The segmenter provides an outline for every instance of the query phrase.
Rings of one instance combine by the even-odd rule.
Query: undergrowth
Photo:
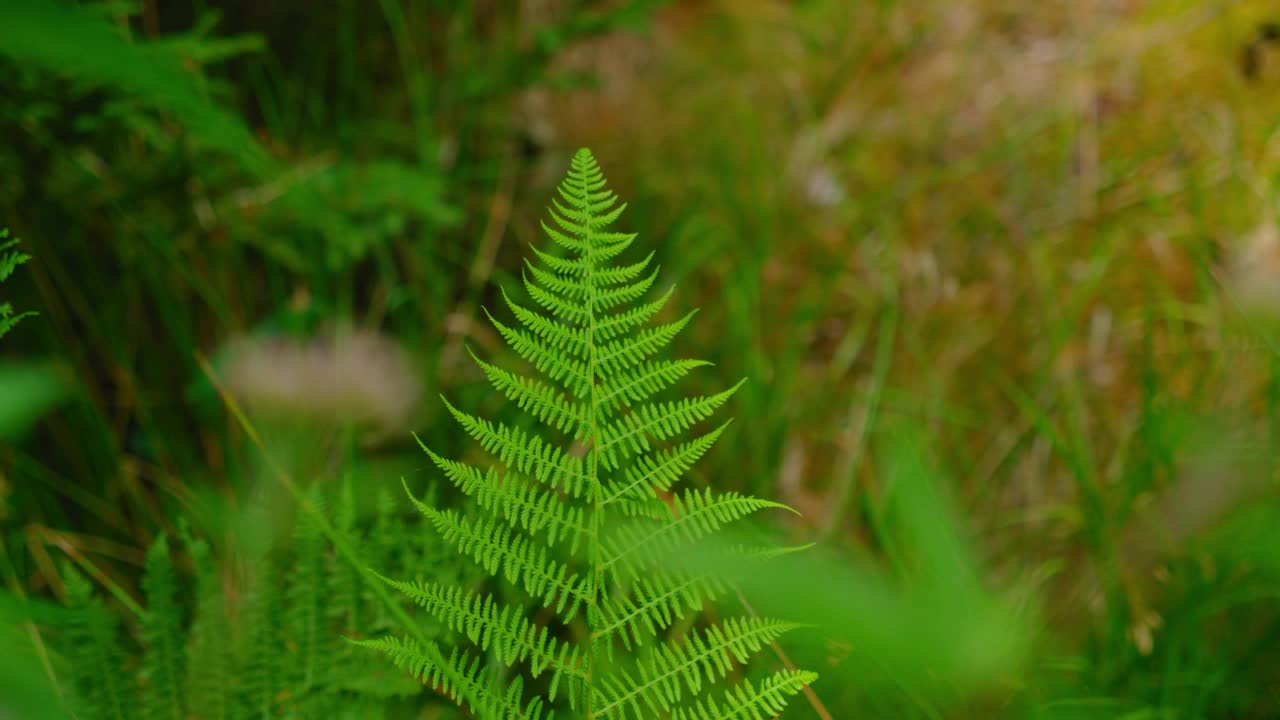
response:
[[[34,258],[0,283],[0,301],[12,306],[0,352],[0,714],[62,720],[75,695],[69,632],[115,640],[121,669],[115,691],[167,713],[177,686],[183,703],[293,715],[360,693],[332,687],[325,662],[249,670],[247,620],[263,561],[286,588],[316,575],[313,528],[293,534],[294,499],[258,500],[272,461],[299,478],[353,477],[360,539],[374,526],[374,497],[439,473],[408,433],[412,429],[439,455],[482,469],[489,461],[443,404],[417,399],[445,388],[453,407],[532,433],[539,422],[493,391],[467,350],[497,367],[519,359],[482,315],[520,282],[522,246],[542,233],[537,218],[573,147],[585,143],[609,160],[611,182],[632,200],[627,219],[697,315],[679,344],[714,363],[682,378],[685,393],[711,395],[748,376],[732,400],[738,420],[683,482],[785,502],[781,545],[821,538],[823,547],[741,574],[742,591],[759,612],[820,625],[785,638],[794,665],[821,671],[806,698],[817,717],[1274,717],[1278,711],[1274,447],[1280,435],[1280,364],[1275,335],[1277,257],[1275,121],[1280,48],[1272,4],[1226,0],[1040,3],[681,0],[354,2],[12,0],[0,6],[0,216]],[[415,385],[383,384],[418,411],[375,445],[330,401],[392,373],[335,362],[288,421],[268,422],[245,402],[266,449],[227,410],[200,362],[239,340],[262,343],[273,377],[291,377],[277,347],[306,362],[334,359],[328,339],[352,329],[403,347]],[[323,629],[359,640],[427,631],[423,609],[401,618],[334,536],[323,533],[328,571],[360,577],[361,619],[320,623],[303,596],[282,589],[261,613],[282,619],[264,640],[300,661]],[[587,614],[559,624],[520,588],[485,574],[461,585],[529,615],[559,642],[581,645]],[[425,549],[461,561],[430,524],[397,551],[371,550],[378,571],[403,583]],[[550,689],[527,661],[509,668],[490,646],[485,679],[531,698]],[[191,652],[275,692],[227,691],[192,678]],[[176,623],[144,622],[162,584],[160,536],[174,572]],[[463,715],[435,692],[386,701],[386,714]],[[427,504],[480,523],[492,517],[448,483]],[[83,612],[61,606],[69,587],[117,626],[88,632]],[[273,539],[269,560],[246,561],[241,532]],[[260,518],[225,527],[205,517],[258,503]],[[668,637],[696,636],[713,623],[691,612]],[[476,648],[464,633],[435,637],[443,651]],[[186,664],[162,670],[174,629]],[[341,643],[361,675],[380,660]],[[201,541],[216,571],[196,571]]]
[[[81,570],[69,563],[63,570],[69,619],[44,628],[62,659],[56,680],[66,690],[71,711],[81,720],[142,718],[146,720],[240,720],[278,718],[405,718],[425,703],[419,686],[392,670],[361,661],[362,652],[346,641],[384,632],[397,624],[350,563],[338,555],[315,520],[303,515],[290,543],[219,557],[209,542],[183,527],[174,539],[161,535],[147,552],[140,603],[114,592],[116,603],[130,608],[124,624]],[[362,558],[405,576],[434,581],[467,582],[459,564],[422,548],[425,525],[398,512],[389,496],[382,496],[372,517],[357,519],[352,486],[347,482],[332,509],[323,513],[335,531],[361,548]],[[422,629],[430,638],[440,635],[443,627],[427,620]],[[318,490],[312,490],[312,499],[323,507]]]

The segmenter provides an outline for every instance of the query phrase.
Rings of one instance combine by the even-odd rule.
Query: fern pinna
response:
[[[730,589],[729,581],[675,568],[670,556],[756,510],[785,506],[739,494],[692,490],[667,493],[722,434],[727,423],[684,441],[675,440],[722,406],[739,386],[714,395],[665,401],[653,399],[705,361],[656,357],[690,321],[692,313],[666,324],[653,322],[673,291],[646,303],[639,302],[656,280],[650,256],[630,264],[616,262],[636,236],[609,229],[626,207],[610,190],[591,152],[578,150],[543,228],[560,252],[537,250],[524,275],[525,290],[537,307],[525,307],[502,295],[518,323],[489,319],[510,347],[544,376],[538,380],[474,358],[490,383],[541,426],[559,432],[559,441],[465,413],[444,400],[453,417],[498,463],[484,470],[422,448],[477,509],[469,515],[412,500],[448,543],[529,596],[534,612],[476,590],[427,582],[387,581],[471,641],[474,649],[425,647],[404,636],[362,641],[484,718],[545,718],[566,705],[574,715],[589,718],[763,718],[777,716],[789,698],[817,676],[805,671],[783,670],[753,682],[741,678],[746,660],[796,625],[759,617],[738,617],[684,632],[671,631],[678,619],[686,629],[706,603]],[[711,687],[726,678],[739,681],[722,691]]]

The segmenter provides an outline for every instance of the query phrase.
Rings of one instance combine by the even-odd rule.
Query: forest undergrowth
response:
[[[737,616],[785,618],[798,626],[722,666],[711,660],[693,676],[763,692],[762,677],[790,678],[786,717],[1236,718],[1280,715],[1280,543],[1273,457],[1280,434],[1280,238],[1277,216],[1280,12],[1266,3],[1177,0],[1016,2],[644,0],[298,3],[10,0],[0,17],[0,319],[0,718],[468,717],[495,711],[498,688],[574,716],[628,697],[627,717],[676,717],[723,694],[690,679],[644,701],[629,693],[643,667],[595,695],[574,683],[600,646],[553,658],[476,635],[479,620],[435,619],[415,587],[460,587],[555,641],[590,639],[604,609],[564,617],[556,599],[489,576],[516,571],[483,553],[478,567],[441,538],[445,519],[502,516],[557,548],[570,538],[476,490],[495,446],[465,416],[550,438],[569,427],[566,457],[594,457],[554,394],[514,396],[531,346],[511,342],[521,307],[574,325],[578,309],[539,304],[525,259],[545,251],[572,280],[572,245],[548,239],[546,210],[583,145],[628,207],[618,224],[638,238],[619,262],[661,269],[657,284],[625,302],[651,303],[678,288],[651,317],[661,327],[699,311],[662,350],[664,359],[705,358],[670,399],[720,397],[734,420],[682,476],[683,487],[784,505],[694,551],[645,555],[673,576],[734,578],[661,617],[666,638],[705,641]],[[481,648],[453,673],[404,672],[364,646],[403,637],[425,648]],[[582,593],[634,591],[635,578],[602,572]],[[563,352],[581,337],[538,324],[529,337]],[[646,506],[606,530],[633,534],[660,509]],[[729,552],[742,546],[800,549],[768,560]],[[505,458],[538,483],[535,455]],[[679,518],[694,500],[659,488]]]

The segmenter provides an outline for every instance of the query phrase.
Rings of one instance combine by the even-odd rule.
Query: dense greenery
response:
[[[518,307],[549,312],[523,259],[542,234],[539,218],[578,146],[590,146],[629,205],[626,228],[640,234],[664,280],[680,286],[652,318],[661,327],[702,308],[670,346],[674,354],[711,360],[680,380],[678,397],[713,397],[738,381],[731,425],[682,480],[687,488],[780,502],[799,512],[763,513],[743,536],[727,529],[655,561],[668,573],[731,573],[735,589],[671,622],[663,640],[694,638],[744,612],[809,624],[729,673],[737,688],[760,687],[756,673],[811,669],[820,677],[788,703],[785,717],[1261,717],[1280,714],[1276,443],[1280,438],[1280,235],[1275,220],[1280,66],[1274,7],[1223,0],[1040,3],[810,0],[465,0],[355,2],[11,0],[0,5],[0,228],[0,429],[0,714],[21,717],[458,717],[445,685],[424,687],[355,641],[402,637],[422,647],[471,648],[477,689],[549,695],[550,675],[395,592],[434,582],[475,593],[576,648],[590,623],[471,567],[402,493],[401,480],[437,515],[497,523],[494,508],[456,475],[489,462],[451,409],[551,442],[573,419],[535,415],[491,388],[522,360],[502,287]],[[759,565],[733,548],[815,546]]]

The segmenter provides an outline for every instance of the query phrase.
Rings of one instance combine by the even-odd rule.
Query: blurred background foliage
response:
[[[495,332],[476,320],[501,284],[513,288],[541,212],[574,148],[590,145],[630,210],[623,221],[657,251],[665,281],[680,285],[675,310],[702,307],[680,351],[717,362],[686,390],[712,390],[747,376],[726,441],[695,470],[695,481],[783,500],[802,511],[781,533],[824,547],[791,582],[820,589],[829,602],[798,607],[840,626],[796,659],[824,674],[814,691],[833,717],[1261,717],[1280,713],[1280,566],[1272,459],[1280,432],[1280,239],[1275,182],[1280,166],[1280,4],[1223,0],[928,1],[924,0],[509,0],[277,2],[3,0],[0,6],[0,216],[33,258],[3,284],[5,302],[36,312],[0,342],[0,539],[11,593],[66,600],[60,565],[68,557],[126,597],[139,595],[146,549],[186,517],[214,539],[235,535],[235,512],[267,484],[267,465],[200,366],[206,356],[232,393],[252,406],[268,453],[298,479],[323,484],[344,474],[368,489],[431,481],[409,431],[458,456],[469,447],[432,398],[438,392],[491,417],[503,412],[464,352],[503,353]],[[892,441],[908,426],[917,438],[907,450]]]

